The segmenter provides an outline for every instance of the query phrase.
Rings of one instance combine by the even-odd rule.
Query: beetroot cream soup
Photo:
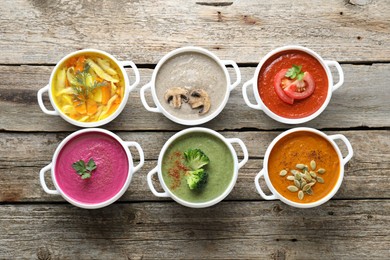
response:
[[[55,173],[55,177],[59,187],[69,197],[79,202],[95,204],[106,201],[116,195],[121,189],[125,183],[128,176],[129,166],[127,155],[122,145],[117,140],[110,136],[103,133],[95,132],[91,132],[79,135],[69,141],[61,150],[56,160]],[[86,164],[92,158],[95,162],[97,167],[92,173],[90,178],[86,179],[82,179],[72,167],[73,163],[80,160],[84,160]]]

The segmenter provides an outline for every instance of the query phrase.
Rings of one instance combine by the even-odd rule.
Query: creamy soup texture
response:
[[[62,191],[67,195],[78,202],[94,204],[108,200],[117,194],[122,188],[125,183],[128,176],[129,168],[127,155],[120,143],[110,136],[103,133],[95,132],[80,134],[69,141],[62,149],[57,158],[55,168],[55,174],[57,182]],[[90,179],[82,179],[72,167],[73,163],[80,160],[87,162],[92,158],[98,167],[92,173]]]
[[[156,77],[155,86],[158,99],[165,110],[175,117],[186,120],[198,119],[209,115],[216,111],[227,95],[227,80],[223,68],[215,61],[206,55],[195,52],[188,52],[178,54],[167,60],[160,68]],[[185,103],[182,104],[181,108],[174,108],[164,99],[164,95],[167,90],[173,87],[184,87],[190,90],[195,89],[204,89],[208,94],[210,98],[211,104],[210,110],[203,115],[199,115],[199,109],[192,109],[190,105]]]
[[[191,202],[199,203],[209,201],[218,197],[225,191],[233,179],[234,167],[234,162],[233,157],[228,147],[224,142],[212,135],[207,133],[188,133],[175,140],[168,148],[164,154],[162,165],[162,174],[165,183],[172,192],[181,199]],[[204,168],[209,174],[207,183],[201,191],[190,190],[186,181],[186,172],[187,168],[183,154],[186,150],[196,148],[200,149],[209,157],[210,161]]]

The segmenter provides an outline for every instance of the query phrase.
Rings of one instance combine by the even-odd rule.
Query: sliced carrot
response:
[[[119,104],[121,102],[121,98],[118,96],[113,103],[114,104]]]
[[[88,99],[87,102],[87,115],[92,115],[96,113],[97,111],[97,103],[92,99]]]
[[[76,73],[78,71],[80,71],[80,72],[84,70],[85,56],[80,56],[77,60],[75,68]]]
[[[76,102],[74,103],[75,109],[78,113],[83,115],[87,113],[87,110],[85,102],[80,102],[76,103]]]
[[[110,108],[107,114],[107,116],[108,116],[114,113],[117,108],[118,108],[119,104],[115,104],[115,101]]]
[[[102,88],[101,86],[102,94],[102,104],[106,105],[109,100],[111,97],[111,92],[109,87],[107,86],[103,86]]]
[[[69,67],[70,67],[74,66],[77,61],[77,58],[76,57],[72,57],[67,61],[66,66]]]

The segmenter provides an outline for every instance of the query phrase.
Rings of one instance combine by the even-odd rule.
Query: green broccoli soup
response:
[[[202,132],[192,132],[184,135],[176,139],[167,149],[163,157],[162,166],[162,173],[164,181],[173,194],[186,201],[194,203],[199,203],[209,201],[218,197],[226,190],[233,178],[234,162],[232,155],[227,145],[220,139],[208,133]]]

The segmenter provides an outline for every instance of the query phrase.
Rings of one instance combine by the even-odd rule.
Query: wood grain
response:
[[[387,75],[390,68],[390,64],[374,64],[370,66],[364,65],[343,65],[345,76],[345,84],[333,93],[331,100],[324,112],[315,119],[303,125],[321,129],[332,128],[383,127],[390,126],[390,93],[388,89],[388,79],[382,75]],[[42,66],[0,66],[1,71],[0,78],[0,129],[8,131],[73,131],[77,129],[58,116],[45,115],[38,106],[36,95],[37,91],[48,83],[52,67]],[[153,71],[149,69],[140,69],[141,83],[135,90],[131,92],[126,107],[116,119],[104,127],[113,130],[130,131],[135,130],[139,131],[160,130],[176,131],[186,128],[171,121],[162,114],[149,112],[144,108],[140,101],[139,92],[140,87],[149,82]],[[232,91],[228,102],[223,111],[215,118],[203,126],[217,130],[237,130],[245,128],[264,130],[291,128],[291,126],[279,123],[269,117],[262,111],[255,110],[247,106],[243,101],[241,84]],[[254,77],[255,67],[241,67],[242,83]],[[128,68],[129,79],[133,82],[133,72]],[[152,96],[147,92],[147,99],[152,107]],[[250,92],[251,102],[256,102]],[[47,107],[51,108],[50,104],[47,100]]]
[[[0,259],[162,259],[293,259],[388,259],[390,255],[388,246],[390,242],[389,237],[390,205],[389,201],[377,200],[368,200],[350,201],[338,200],[314,209],[296,209],[279,202],[223,202],[213,207],[205,209],[192,209],[183,207],[172,202],[162,203],[142,203],[116,204],[100,210],[84,210],[68,205],[3,205],[0,209],[0,251]]]
[[[368,0],[291,0],[267,1],[235,0],[197,0],[185,1],[163,0],[138,1],[80,0],[53,1],[45,0],[4,0],[0,6],[0,253],[0,259],[278,259],[390,259],[390,134],[390,96],[388,78],[390,67],[390,1]],[[141,83],[130,95],[127,105],[119,117],[104,127],[115,132],[125,141],[136,141],[144,148],[146,163],[134,176],[127,192],[114,204],[98,210],[84,210],[69,204],[62,197],[45,194],[39,182],[39,170],[52,161],[52,156],[59,143],[72,132],[79,129],[67,123],[62,118],[43,114],[37,103],[37,91],[47,84],[55,64],[65,55],[83,48],[95,48],[109,52],[120,60],[132,60],[140,67]],[[343,183],[335,196],[325,204],[313,209],[295,209],[279,201],[264,201],[255,189],[254,178],[263,166],[263,157],[268,146],[279,133],[295,126],[278,123],[259,111],[248,108],[242,97],[242,84],[253,78],[256,67],[261,58],[274,48],[290,44],[297,44],[311,48],[325,59],[341,61],[345,76],[345,84],[334,93],[326,110],[317,118],[303,125],[323,130],[327,134],[342,133],[349,139],[354,149],[354,157],[346,165]],[[239,172],[237,183],[228,198],[213,207],[202,209],[189,209],[169,199],[156,198],[147,187],[146,174],[156,166],[159,153],[164,143],[176,132],[187,127],[174,123],[161,114],[148,112],[140,102],[139,89],[150,81],[155,66],[163,56],[174,49],[190,45],[204,47],[222,58],[238,62],[242,75],[241,84],[231,92],[229,100],[222,113],[204,126],[218,131],[226,137],[239,137],[247,145],[250,159]],[[130,82],[134,81],[133,72],[127,67]],[[139,157],[135,150],[131,150],[136,162]],[[338,142],[344,156],[347,149]],[[52,188],[51,177],[45,179]],[[267,190],[263,179],[260,186]],[[236,147],[240,159],[243,153]],[[152,104],[149,92],[146,99]],[[157,178],[153,182],[160,189]]]
[[[94,48],[104,50],[122,59],[130,59],[139,64],[156,64],[163,55],[176,48],[189,45],[195,45],[212,50],[222,59],[232,59],[240,63],[258,63],[261,57],[273,49],[288,44],[299,44],[311,48],[327,59],[333,59],[345,62],[389,61],[390,49],[388,38],[390,31],[390,2],[377,0],[367,1],[342,1],[336,0],[322,1],[297,0],[293,2],[287,0],[266,2],[246,0],[228,1],[224,4],[213,4],[213,2],[191,0],[178,3],[173,0],[133,1],[86,1],[6,0],[0,7],[1,27],[0,48],[2,52],[0,64],[54,64],[67,54],[81,48]]]
[[[41,202],[45,201],[56,202],[64,202],[61,196],[48,195],[43,190],[39,182],[39,170],[50,163],[55,150],[60,142],[66,137],[67,133],[37,133],[33,135],[26,133],[0,133],[0,202]],[[390,198],[390,156],[388,152],[390,142],[387,131],[346,131],[330,132],[326,134],[342,133],[349,139],[354,149],[354,158],[346,165],[344,182],[334,199]],[[261,198],[255,189],[253,181],[255,176],[263,167],[263,157],[268,146],[280,132],[264,132],[252,131],[250,132],[221,132],[226,138],[238,137],[246,144],[251,159],[240,171],[236,185],[226,200],[260,200]],[[120,201],[153,201],[160,200],[153,195],[147,186],[146,179],[146,174],[157,165],[157,159],[163,144],[174,134],[166,132],[119,132],[118,135],[124,140],[137,142],[143,147],[146,161],[144,166],[139,172],[135,173],[129,188]],[[346,155],[346,147],[339,142],[340,150]],[[137,151],[132,151],[136,163],[138,159]],[[51,178],[47,177],[47,184],[53,188]],[[242,155],[241,149],[237,148],[240,159]],[[262,180],[261,184],[264,189],[266,184]],[[159,187],[157,177],[154,184]]]

